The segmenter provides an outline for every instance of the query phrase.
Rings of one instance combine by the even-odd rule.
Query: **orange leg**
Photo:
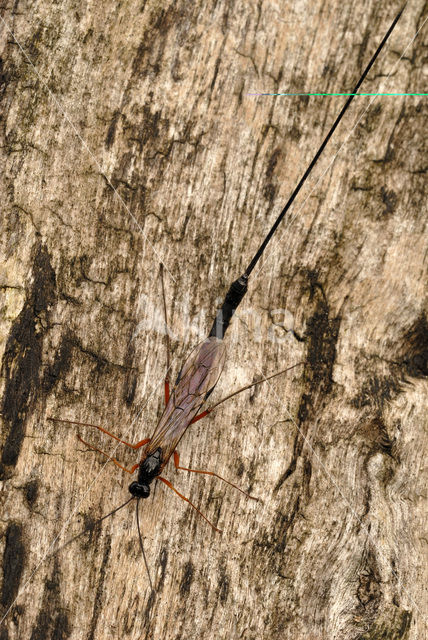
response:
[[[77,435],[77,437],[80,441],[91,449],[100,453],[107,457],[110,460],[117,466],[124,471],[130,474],[133,474],[138,467],[139,463],[135,464],[131,469],[128,469],[119,463],[115,458],[111,457],[103,451],[95,447],[84,440],[79,436],[81,435]]]
[[[165,379],[164,387],[165,391],[165,406],[168,402],[170,397],[170,389],[169,378],[168,375]]]
[[[191,501],[180,493],[168,480],[164,478],[159,476],[157,479],[161,481],[174,491],[177,495],[185,501],[190,504],[190,505],[198,514],[204,518],[209,525],[216,531],[220,533],[222,533],[222,531],[213,525]]]
[[[236,485],[230,482],[222,477],[216,473],[211,471],[198,470],[186,468],[179,466],[179,454],[175,450],[174,455],[174,462],[176,470],[182,470],[213,476],[218,478],[236,489],[242,493],[248,498],[258,501],[258,498],[250,495],[241,489]]]
[[[189,424],[192,424],[205,417],[210,413],[211,413],[211,409],[207,409],[200,414],[194,417]]]
[[[56,418],[48,417],[49,420],[54,421],[83,426],[87,426],[96,428],[107,435],[111,437],[117,441],[124,444],[129,447],[135,450],[148,443],[151,439],[147,438],[134,444],[130,443],[119,438],[110,432],[99,426],[88,423],[77,422],[65,419],[60,419]]]
[[[259,384],[265,381],[267,381],[284,373],[304,363],[300,362],[288,368],[257,381],[239,389],[236,391],[223,398],[212,406],[193,418],[189,424],[192,424],[196,422],[211,413],[214,409],[227,400],[238,394]]]

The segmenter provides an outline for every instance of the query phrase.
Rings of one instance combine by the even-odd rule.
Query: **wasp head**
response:
[[[147,498],[150,494],[150,486],[146,484],[142,484],[137,481],[133,481],[129,486],[129,490],[131,494],[135,497],[140,498]]]

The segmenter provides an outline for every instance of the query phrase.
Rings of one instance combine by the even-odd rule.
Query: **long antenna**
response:
[[[214,336],[219,338],[223,338],[225,332],[236,309],[243,298],[247,290],[248,279],[250,275],[276,230],[291,206],[302,187],[325,148],[342,118],[349,107],[359,88],[366,77],[392,32],[401,16],[406,5],[404,5],[398,13],[377,49],[341,110],[332,126],[294,190],[262,243],[245,271],[239,279],[233,282],[225,298],[224,304],[218,313],[209,336]]]
[[[60,547],[55,550],[48,555],[47,555],[45,559],[48,559],[54,556],[66,547],[76,540],[89,531],[93,530],[96,525],[113,515],[124,507],[136,498],[132,497],[122,504],[103,516],[91,523],[91,525],[86,527],[78,534],[71,538],[67,541]]]
[[[154,591],[148,565],[144,548],[140,526],[139,517],[139,510],[138,512],[139,504],[139,499],[137,499],[136,510],[137,527],[139,536],[140,545],[144,561],[146,568],[149,581],[152,592]]]

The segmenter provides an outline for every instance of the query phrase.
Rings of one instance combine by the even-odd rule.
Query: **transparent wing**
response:
[[[205,340],[194,349],[184,364],[171,393],[170,398],[150,441],[145,451],[148,455],[161,446],[163,455],[163,466],[167,462],[174,451],[180,439],[192,420],[199,412],[208,395],[212,391],[220,376],[225,362],[225,349],[223,341],[213,336]]]

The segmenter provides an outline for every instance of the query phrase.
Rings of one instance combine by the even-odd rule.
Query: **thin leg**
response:
[[[169,400],[170,392],[169,380],[170,358],[170,341],[168,328],[167,317],[167,312],[164,279],[163,265],[164,264],[160,263],[160,273],[162,289],[163,306],[166,337],[167,349],[167,360],[166,365],[167,371],[165,379],[165,404],[167,404]]]
[[[175,450],[174,455],[174,462],[176,470],[183,470],[212,476],[216,477],[220,479],[229,485],[233,487],[242,493],[248,498],[258,501],[258,498],[250,495],[241,489],[236,485],[230,482],[222,477],[216,473],[211,471],[198,470],[186,468],[179,466],[179,454]]]
[[[103,451],[90,444],[81,438],[78,434],[77,437],[80,441],[91,449],[100,453],[107,457],[107,458],[113,462],[121,469],[126,472],[130,474],[133,474],[138,467],[139,463],[135,464],[131,469],[128,469],[119,463],[115,458],[111,457]]]
[[[205,417],[211,413],[211,409],[207,409],[200,414],[193,418],[189,424],[192,424]]]
[[[129,447],[135,450],[146,444],[151,440],[149,438],[142,440],[135,444],[130,443],[119,438],[110,432],[99,426],[88,423],[77,422],[65,419],[61,419],[49,417],[46,419],[53,421],[71,424],[74,424],[82,426],[87,426],[96,428],[107,435],[111,437],[117,441],[124,444]]]
[[[214,408],[218,407],[222,403],[238,394],[259,384],[265,381],[267,381],[284,373],[300,365],[304,364],[304,362],[299,362],[292,366],[271,375],[260,379],[255,382],[245,386],[237,390],[225,397],[216,403],[214,405],[198,416],[195,417],[190,424],[191,424],[199,419],[212,412]]]
[[[205,417],[211,413],[215,408],[227,400],[244,391],[263,382],[280,375],[296,367],[301,364],[305,364],[302,362],[294,365],[286,369],[259,380],[253,383],[241,388],[225,397],[219,401],[211,407],[205,410],[200,414],[194,417],[189,424],[192,424]]]
[[[204,518],[209,525],[216,531],[220,533],[222,533],[222,531],[213,525],[191,501],[179,492],[175,488],[168,480],[164,478],[159,476],[157,479],[161,481],[174,491],[177,495],[185,501],[190,504],[190,505],[198,514]]]

